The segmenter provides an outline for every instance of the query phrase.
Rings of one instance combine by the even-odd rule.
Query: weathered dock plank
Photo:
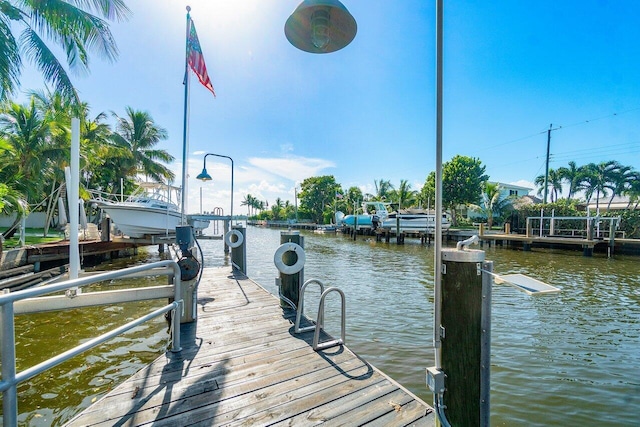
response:
[[[181,335],[183,348],[178,354],[167,353],[140,371],[69,422],[68,426],[172,426],[183,425],[210,426],[219,425],[238,426],[277,425],[378,425],[383,426],[434,425],[434,414],[430,407],[345,347],[334,347],[321,352],[312,351],[313,332],[293,335],[294,311],[280,309],[278,300],[247,277],[231,275],[228,269],[206,269],[199,289],[198,322],[183,326]]]

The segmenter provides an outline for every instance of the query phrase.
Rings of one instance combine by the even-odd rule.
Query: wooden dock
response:
[[[308,425],[433,426],[436,420],[432,408],[344,346],[316,352],[312,349],[313,332],[293,335],[294,311],[280,308],[278,299],[256,283],[239,273],[232,275],[228,267],[206,269],[198,291],[198,321],[182,327],[182,352],[166,353],[70,421],[68,426],[123,426],[146,425],[162,426],[273,425],[304,426]]]
[[[479,238],[483,241],[504,246],[517,244],[522,246],[523,250],[528,251],[533,247],[572,248],[582,249],[584,254],[588,256],[592,255],[596,247],[600,247],[605,252],[607,247],[616,251],[616,252],[637,253],[640,248],[640,239],[624,239],[620,238],[610,239],[588,239],[580,237],[564,236],[541,236],[513,234],[493,233],[479,234]]]

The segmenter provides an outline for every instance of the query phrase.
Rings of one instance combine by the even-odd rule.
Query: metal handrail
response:
[[[0,297],[0,343],[2,352],[1,357],[1,373],[0,390],[3,394],[3,426],[17,426],[18,409],[17,404],[17,385],[75,356],[166,312],[173,311],[171,330],[172,339],[171,352],[180,352],[180,316],[176,311],[184,306],[181,295],[181,269],[175,261],[166,260],[157,262],[70,280],[39,287],[13,292],[6,290]],[[48,294],[80,287],[107,280],[123,278],[129,275],[158,268],[156,267],[170,267],[171,271],[158,269],[149,275],[168,274],[172,276],[173,302],[142,317],[84,343],[21,372],[16,374],[15,339],[15,316],[14,303],[18,305],[19,312],[24,313],[51,310],[51,298],[65,298],[69,301],[65,309],[80,306],[114,303],[114,299],[108,299],[98,302],[101,292],[86,294],[71,293],[66,296],[57,296],[46,298],[35,298]],[[165,292],[158,293],[150,288],[144,288],[156,294],[155,298],[166,297]],[[88,296],[93,301],[90,303],[84,302],[77,304],[73,299],[86,300]]]

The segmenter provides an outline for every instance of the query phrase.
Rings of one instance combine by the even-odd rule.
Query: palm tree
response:
[[[631,167],[618,164],[617,168],[612,174],[611,178],[612,190],[612,194],[607,205],[607,211],[609,211],[612,202],[615,196],[620,196],[624,194],[626,190],[630,187],[631,183],[637,180],[637,175]]]
[[[16,210],[21,215],[26,213],[28,209],[25,201],[21,198],[21,194],[7,186],[6,184],[0,183],[0,212],[5,213],[11,213]]]
[[[253,206],[254,197],[250,194],[247,194],[244,199],[241,203],[241,206],[247,206],[248,211],[247,212],[247,216],[250,217],[251,215],[251,209]]]
[[[253,201],[253,206],[255,210],[264,211],[266,206],[268,209],[268,203],[267,201],[265,205],[265,201],[260,200],[256,198]]]
[[[394,191],[394,200],[397,200],[399,204],[398,209],[402,209],[404,207],[409,207],[415,204],[417,192],[411,189],[411,184],[406,180],[401,180],[400,185],[396,191]]]
[[[22,105],[13,102],[6,104],[0,113],[0,137],[8,148],[0,154],[0,182],[5,183],[11,190],[20,194],[20,199],[27,201],[39,201],[45,198],[44,184],[55,180],[56,165],[64,160],[69,151],[64,139],[56,136],[52,131],[54,127],[52,118],[47,116],[44,112],[39,109],[33,96],[28,104]],[[12,235],[20,219],[16,218],[9,230],[8,236]]]
[[[568,164],[569,167],[562,167],[557,169],[557,174],[559,175],[560,179],[566,181],[569,185],[569,191],[566,199],[571,199],[578,189],[580,181],[582,177],[583,171],[583,167],[577,167],[575,161],[570,161]]]
[[[42,195],[42,186],[53,174],[53,166],[66,159],[69,151],[68,145],[63,138],[57,138],[52,131],[54,126],[53,120],[37,108],[36,100],[32,97],[29,104],[24,105],[10,103],[0,112],[0,138],[4,139],[12,148],[4,152],[0,160],[3,164],[3,168],[0,174],[0,180],[5,183],[15,181],[16,185],[10,185],[13,189],[20,191],[26,200],[38,200]]]
[[[65,68],[45,41],[45,38],[66,54],[66,62],[71,69],[83,72],[88,70],[89,60],[88,50],[92,50],[108,60],[115,60],[118,51],[108,25],[104,19],[121,21],[127,18],[130,12],[122,0],[80,0],[58,1],[20,0],[1,0],[0,5],[0,49],[0,101],[6,101],[19,85],[19,78],[23,62],[25,58],[41,71],[46,81],[52,83],[55,91],[74,103],[79,103],[77,94]],[[13,31],[20,32],[18,37],[14,36]]]
[[[512,197],[503,197],[503,189],[499,183],[484,182],[482,192],[482,205],[472,205],[474,208],[487,216],[487,221],[489,229],[493,226],[494,218],[502,216],[507,210],[512,208]]]
[[[594,193],[596,197],[596,211],[599,211],[599,206],[600,196],[605,197],[608,195],[607,190],[614,190],[613,178],[620,165],[617,161],[609,161],[597,164],[591,163],[585,166],[584,171],[583,178],[580,183],[580,189],[584,189],[588,205]]]
[[[159,161],[166,163],[172,162],[175,158],[165,150],[154,149],[159,142],[168,138],[166,130],[155,124],[149,113],[141,111],[135,111],[130,106],[126,108],[127,117],[122,118],[113,113],[117,121],[116,132],[110,137],[113,144],[122,157],[118,159],[119,172],[121,177],[134,177],[139,174],[152,179],[157,182],[163,183],[167,181],[172,182],[176,175]]]
[[[117,173],[119,169],[118,164],[121,158],[128,156],[122,150],[110,143],[112,136],[112,131],[110,127],[106,122],[107,116],[103,111],[91,119],[85,114],[81,124],[81,157],[85,186],[90,189],[103,191],[109,193],[116,193],[118,182],[121,177]]]
[[[19,192],[7,186],[6,184],[0,183],[0,213],[7,214],[15,212],[17,213],[17,221],[19,221],[22,217],[28,213],[28,207],[27,203]],[[11,237],[15,232],[12,225],[4,234],[0,233],[0,254],[2,251],[2,241],[7,234],[7,238]]]
[[[559,195],[562,194],[562,179],[558,171],[550,168],[548,172],[547,180],[544,175],[540,175],[535,179],[534,183],[540,187],[538,191],[538,195],[541,195],[544,191],[544,185],[546,180],[547,188],[551,194],[551,203],[557,201]]]
[[[629,196],[629,201],[627,209],[636,209],[640,203],[640,172],[635,172],[635,179],[632,180],[629,186],[625,191],[625,194]]]
[[[394,188],[390,181],[381,179],[378,181],[374,180],[374,184],[376,189],[375,200],[382,201],[388,199],[389,194]]]
[[[355,209],[360,202],[362,202],[364,196],[361,189],[356,186],[351,186],[347,191],[346,197],[343,198],[345,205],[345,209],[347,214],[353,214]]]
[[[281,213],[284,208],[284,205],[281,199],[278,197],[275,202],[272,206],[271,208],[273,215],[273,220],[277,220],[281,219]]]

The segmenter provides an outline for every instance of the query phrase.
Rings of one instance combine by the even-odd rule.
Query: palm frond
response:
[[[21,66],[21,59],[19,53],[19,49],[11,30],[10,21],[5,17],[4,12],[0,14],[0,101],[6,100],[13,93],[15,88],[19,85],[19,78]]]
[[[79,97],[69,78],[68,74],[62,65],[40,37],[32,28],[28,27],[23,32],[20,38],[20,43],[24,48],[25,54],[30,61],[34,63],[43,74],[46,80],[52,83],[55,91],[57,91],[66,99],[73,103],[79,103]]]
[[[126,20],[131,14],[131,12],[122,0],[71,0],[68,2],[76,5],[76,6],[85,10],[94,11],[103,17],[110,20],[121,21]]]
[[[49,0],[32,9],[29,21],[29,25],[40,34],[53,41],[64,49],[70,68],[82,72],[87,72],[89,57],[87,53],[87,49],[95,50],[101,56],[111,61],[115,59],[118,53],[116,45],[107,23],[103,20],[65,1],[59,0]]]

